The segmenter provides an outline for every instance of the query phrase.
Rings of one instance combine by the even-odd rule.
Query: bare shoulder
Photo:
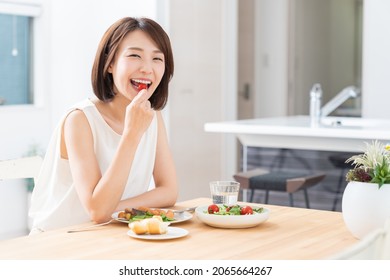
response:
[[[68,160],[68,147],[83,147],[83,145],[88,145],[92,140],[92,133],[87,118],[82,110],[76,109],[70,112],[66,117],[62,125],[61,142],[60,146],[61,148],[61,157]]]
[[[162,111],[156,111],[157,123],[159,128],[165,129],[165,125],[164,118],[161,112]]]
[[[157,122],[158,136],[159,141],[163,140],[161,139],[166,139],[168,137],[165,123],[164,118],[164,117],[161,112],[162,111],[156,111]]]
[[[161,111],[156,111],[156,113],[157,119],[159,123],[164,123],[165,119],[164,121],[164,117]]]
[[[69,112],[64,121],[63,126],[63,130],[64,134],[72,137],[76,136],[81,137],[87,137],[92,136],[92,132],[89,121],[88,121],[87,117],[83,111],[79,109],[75,109],[70,112]]]
[[[75,127],[75,129],[84,129],[89,128],[89,124],[87,118],[82,110],[78,109],[75,109],[70,112],[65,119],[64,124],[64,129],[67,130],[71,129],[72,131]]]

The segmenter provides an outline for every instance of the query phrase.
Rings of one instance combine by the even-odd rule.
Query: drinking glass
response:
[[[213,202],[213,204],[219,204],[232,205],[237,203],[239,190],[240,186],[240,183],[233,181],[214,181],[210,182],[210,189]]]

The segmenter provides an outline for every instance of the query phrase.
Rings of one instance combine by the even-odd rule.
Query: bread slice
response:
[[[136,221],[129,224],[129,228],[135,233],[138,235],[147,234],[166,234],[169,223],[165,222],[163,222],[161,216],[154,216],[151,218],[145,219],[141,221]]]
[[[134,222],[130,224],[129,223],[131,230],[137,234],[145,234],[149,231],[148,230],[147,224],[139,221],[135,222]]]

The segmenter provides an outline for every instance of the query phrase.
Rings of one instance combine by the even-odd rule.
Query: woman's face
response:
[[[140,30],[136,30],[126,35],[117,50],[114,61],[110,66],[108,70],[112,74],[114,82],[114,93],[122,95],[131,101],[136,96],[140,90],[140,84],[146,84],[150,97],[158,86],[163,76],[165,69],[164,55],[154,42],[149,38],[147,34]]]

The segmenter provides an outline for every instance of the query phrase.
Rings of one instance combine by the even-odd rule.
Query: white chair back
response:
[[[390,260],[390,217],[386,223],[384,228],[380,228],[375,230],[363,238],[357,243],[343,251],[329,258],[335,260]]]
[[[383,247],[382,251],[383,251],[382,259],[389,260],[390,260],[390,216],[387,220],[387,222],[385,228],[385,235],[383,243]]]
[[[26,157],[6,160],[0,160],[0,181],[14,179],[33,179],[35,185],[43,162],[43,158],[39,156],[34,156],[30,157]],[[27,218],[27,225],[24,224],[24,219],[26,215],[24,212],[25,206],[21,205],[15,207],[13,200],[9,202],[3,198],[0,208],[7,209],[3,211],[13,210],[10,211],[15,211],[12,216],[15,216],[11,219],[6,215],[5,217],[0,215],[1,222],[9,226],[2,226],[0,233],[0,240],[21,236],[26,234],[30,231],[31,225],[31,219]],[[15,217],[17,217],[17,221],[14,221]],[[26,208],[29,208],[28,203]],[[13,186],[16,184],[9,184]]]
[[[27,157],[15,159],[5,160],[0,160],[0,180],[13,179],[33,178],[34,180],[38,177],[43,160],[41,156],[34,156],[30,157]]]

